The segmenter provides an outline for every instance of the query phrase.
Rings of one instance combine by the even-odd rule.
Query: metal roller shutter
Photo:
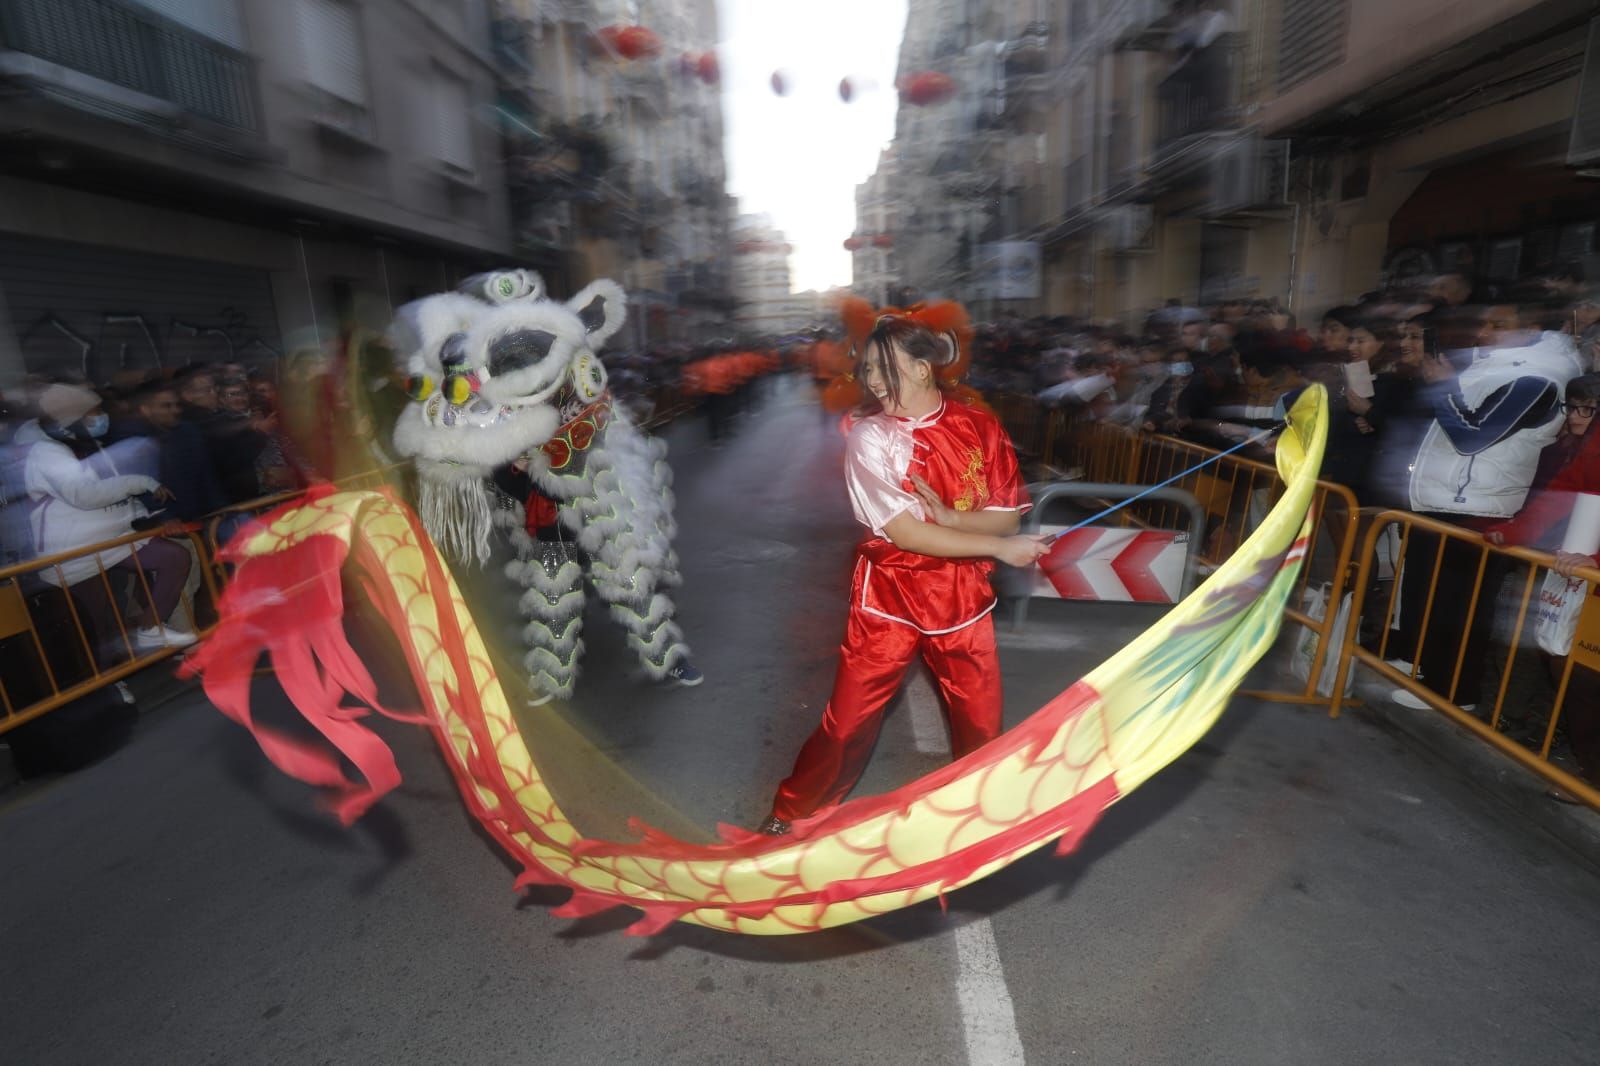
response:
[[[108,381],[118,370],[181,366],[193,362],[236,361],[253,367],[273,361],[282,349],[269,275],[264,270],[34,238],[0,235],[0,286],[25,369],[33,373],[81,375],[95,382]]]

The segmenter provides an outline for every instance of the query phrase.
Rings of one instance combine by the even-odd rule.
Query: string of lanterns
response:
[[[659,57],[663,50],[663,42],[658,34],[643,25],[611,24],[596,31],[595,40],[600,52],[631,62]],[[902,77],[896,85],[901,103],[919,107],[933,106],[951,99],[958,92],[958,84],[948,75],[935,71],[922,71]],[[694,77],[710,87],[720,84],[721,76],[720,62],[714,49],[701,52],[684,51],[677,61],[679,71],[685,78]],[[870,79],[848,76],[838,82],[837,91],[842,102],[847,103],[876,87]],[[769,88],[779,97],[787,97],[796,88],[793,73],[779,68],[769,76]]]

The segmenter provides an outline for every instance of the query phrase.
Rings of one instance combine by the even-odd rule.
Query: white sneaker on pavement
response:
[[[155,626],[137,629],[133,635],[133,643],[137,651],[154,651],[169,647],[185,647],[197,641],[196,635],[159,624]]]
[[[1405,689],[1396,689],[1391,692],[1391,698],[1393,702],[1411,709],[1422,710],[1432,709],[1431,705],[1418,696]],[[1461,710],[1468,712],[1474,712],[1478,706],[1474,703],[1460,705]]]

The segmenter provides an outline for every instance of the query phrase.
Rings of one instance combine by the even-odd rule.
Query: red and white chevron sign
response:
[[[1187,532],[1103,527],[1085,527],[1063,535],[1040,560],[1034,596],[1087,600],[1160,603],[1178,602],[1188,539]],[[1047,534],[1066,527],[1041,526],[1040,532]]]

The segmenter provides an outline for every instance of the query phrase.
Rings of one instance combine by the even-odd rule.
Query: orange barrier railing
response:
[[[41,557],[0,569],[0,676],[0,733],[117,681],[181,650],[179,645],[141,643],[136,616],[155,609],[150,576],[136,552],[130,555],[131,567],[105,566],[104,555],[160,537],[187,544],[202,561],[209,555],[199,526],[189,525],[135,533],[76,550]],[[163,622],[183,612],[190,628],[200,633],[197,597],[186,587],[175,610]],[[94,572],[89,577],[69,583],[66,570],[84,560],[93,560]],[[209,566],[201,565],[202,584],[214,604],[217,590]]]
[[[1408,512],[1384,511],[1375,515],[1362,543],[1350,617],[1357,620],[1368,608],[1369,590],[1377,584],[1380,550],[1386,539],[1391,546],[1394,578],[1382,607],[1375,649],[1361,643],[1354,622],[1341,650],[1336,677],[1343,678],[1356,662],[1417,699],[1572,796],[1600,810],[1600,791],[1553,759],[1552,752],[1580,670],[1586,675],[1600,674],[1600,598],[1585,588],[1571,653],[1561,659],[1540,651],[1530,637],[1544,576],[1555,561],[1551,554],[1531,549],[1493,547],[1472,531]],[[1460,688],[1473,648],[1472,630],[1496,610],[1502,590],[1511,587],[1515,615],[1503,659],[1495,652],[1479,652],[1502,670],[1491,705],[1478,698],[1490,685],[1486,677],[1478,693]],[[1519,668],[1541,660],[1540,666],[1556,668],[1547,676],[1554,689],[1548,710],[1519,718],[1520,738],[1509,733],[1507,697]],[[1442,583],[1460,582],[1471,576],[1464,613],[1434,610]],[[1417,583],[1403,598],[1422,613],[1402,644],[1393,637],[1406,581]],[[1422,681],[1423,659],[1445,664],[1449,676]],[[1591,702],[1600,698],[1600,677],[1580,677]],[[1335,685],[1329,712],[1337,717],[1345,700],[1341,685]],[[1600,570],[1583,566],[1574,575],[1592,582],[1600,581]],[[1528,712],[1530,703],[1519,698],[1514,709]],[[1584,706],[1581,714],[1600,713],[1600,707]],[[1409,672],[1392,665],[1390,660],[1407,662]],[[1394,545],[1389,529],[1398,529],[1398,548]],[[1486,573],[1500,576],[1485,586]]]
[[[1531,636],[1544,578],[1555,559],[1548,552],[1493,547],[1469,530],[1403,511],[1360,510],[1354,494],[1343,485],[1319,480],[1313,504],[1313,539],[1284,619],[1313,634],[1316,646],[1302,687],[1295,691],[1260,691],[1247,694],[1287,702],[1327,706],[1334,717],[1348,701],[1344,683],[1356,664],[1440,713],[1576,799],[1600,810],[1600,791],[1577,774],[1558,741],[1577,701],[1585,701],[1577,713],[1591,715],[1588,704],[1600,704],[1600,595],[1586,594],[1571,654],[1561,659],[1537,650]],[[1040,460],[1093,481],[1156,484],[1219,454],[1214,449],[1113,424],[1066,419]],[[1259,460],[1229,455],[1174,482],[1198,497],[1210,520],[1198,556],[1215,566],[1235,549],[1282,492],[1274,467]],[[1183,524],[1170,504],[1140,502],[1109,521],[1167,528]],[[1512,590],[1498,620],[1504,645],[1487,641],[1490,653],[1470,648],[1474,623],[1493,610],[1502,587]],[[1484,700],[1459,690],[1471,655],[1484,656],[1500,677],[1483,681]],[[1425,684],[1420,675],[1422,650],[1441,640],[1449,643],[1429,656],[1445,676]],[[1403,597],[1418,616],[1406,629],[1406,647],[1397,646],[1393,627]],[[1304,609],[1313,584],[1325,588],[1321,619]],[[1531,703],[1512,688],[1517,678],[1529,679],[1544,692]],[[1450,583],[1451,603],[1436,610],[1441,583]],[[1600,583],[1600,569],[1580,568],[1576,576]],[[1351,600],[1340,631],[1340,603],[1348,592]],[[1585,719],[1583,729],[1600,732],[1600,724]],[[1377,632],[1363,642],[1363,621]],[[1036,422],[1017,419],[1025,432]],[[1498,581],[1508,566],[1518,572]]]
[[[0,569],[0,734],[129,676],[182,650],[181,645],[140,642],[136,619],[154,611],[151,576],[135,551],[128,566],[106,566],[103,557],[156,538],[186,546],[196,568],[165,623],[180,619],[179,629],[203,638],[214,623],[214,609],[228,578],[228,569],[219,562],[221,534],[244,518],[261,514],[304,494],[296,489],[225,507],[197,523],[176,524],[130,534]],[[348,490],[389,483],[402,475],[409,464],[400,463],[375,468],[342,478],[336,484]],[[68,571],[91,560],[92,574],[69,582]]]

